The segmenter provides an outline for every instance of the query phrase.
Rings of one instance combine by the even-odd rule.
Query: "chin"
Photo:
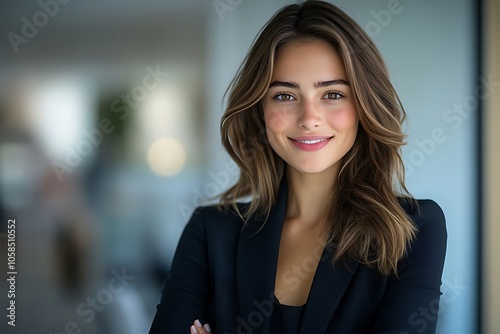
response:
[[[331,171],[333,169],[336,167],[336,164],[329,164],[319,163],[315,164],[311,163],[307,163],[305,164],[288,164],[290,168],[291,168],[300,173],[307,174],[319,174]]]

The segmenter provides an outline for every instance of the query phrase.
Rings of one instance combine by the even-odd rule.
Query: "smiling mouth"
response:
[[[292,144],[297,148],[304,151],[316,151],[321,149],[326,146],[329,142],[330,140],[334,138],[334,136],[329,137],[317,136],[314,138],[306,138],[302,137],[296,138],[288,138],[290,139]]]
[[[290,140],[297,142],[306,144],[311,145],[326,141],[331,139],[335,136],[299,136],[301,137],[297,137],[293,138],[289,137]]]
[[[327,138],[311,140],[295,140],[295,141],[306,144],[310,145],[319,143],[327,140],[333,138],[331,137]]]

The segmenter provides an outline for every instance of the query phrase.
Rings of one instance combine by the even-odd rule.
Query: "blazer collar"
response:
[[[285,217],[288,191],[286,177],[283,177],[275,204],[272,209],[266,222],[257,219],[249,221],[248,225],[243,228],[240,235],[237,251],[236,278],[241,319],[237,319],[238,325],[252,329],[254,333],[269,333],[274,295],[275,281],[280,239]],[[325,332],[327,326],[345,291],[357,265],[355,261],[347,261],[345,265],[337,265],[333,268],[331,261],[332,248],[327,246],[323,251],[311,288],[302,321],[300,333],[316,333]]]
[[[266,221],[259,219],[250,220],[242,230],[239,239],[237,251],[237,287],[241,319],[237,322],[243,327],[247,326],[247,332],[256,333],[270,333],[270,320],[272,312],[276,271],[281,233],[286,211],[287,191],[287,184],[284,180],[280,186],[276,201]],[[252,328],[253,332],[248,330]]]
[[[358,262],[351,260],[346,260],[344,264],[338,263],[333,266],[331,260],[334,249],[333,247],[327,246],[323,252],[322,256],[315,274],[303,316],[299,334],[320,333],[325,333],[332,317],[337,308],[341,299],[344,294],[357,267]]]

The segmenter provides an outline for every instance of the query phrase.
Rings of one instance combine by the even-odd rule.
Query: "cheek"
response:
[[[279,110],[268,110],[264,112],[264,118],[268,135],[283,133],[289,126],[290,121],[288,116]]]
[[[352,112],[348,113],[344,116],[343,121],[344,131],[346,132],[350,147],[353,145],[356,139],[359,121],[356,110]]]
[[[357,113],[355,109],[348,109],[337,112],[330,114],[328,118],[328,122],[331,126],[339,131],[357,131],[358,121]]]

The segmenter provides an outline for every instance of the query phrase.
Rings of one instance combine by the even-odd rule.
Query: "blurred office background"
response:
[[[1,291],[1,333],[61,333],[78,331],[95,334],[129,334],[147,333],[179,237],[194,207],[208,202],[237,179],[237,169],[220,147],[219,120],[223,110],[223,93],[259,30],[277,9],[291,1],[194,0],[142,1],[19,1],[7,0],[0,5],[0,174]],[[498,265],[494,259],[498,226],[499,179],[498,174],[498,135],[492,134],[494,126],[500,126],[498,114],[500,74],[497,62],[499,26],[495,21],[500,9],[496,0],[484,0],[481,5],[471,0],[402,0],[350,1],[334,1],[367,30],[385,57],[394,84],[410,117],[405,129],[410,136],[404,150],[408,186],[416,197],[436,199],[446,213],[449,238],[438,324],[438,334],[500,333],[499,308]],[[16,328],[6,325],[7,218],[16,218],[17,257]]]

